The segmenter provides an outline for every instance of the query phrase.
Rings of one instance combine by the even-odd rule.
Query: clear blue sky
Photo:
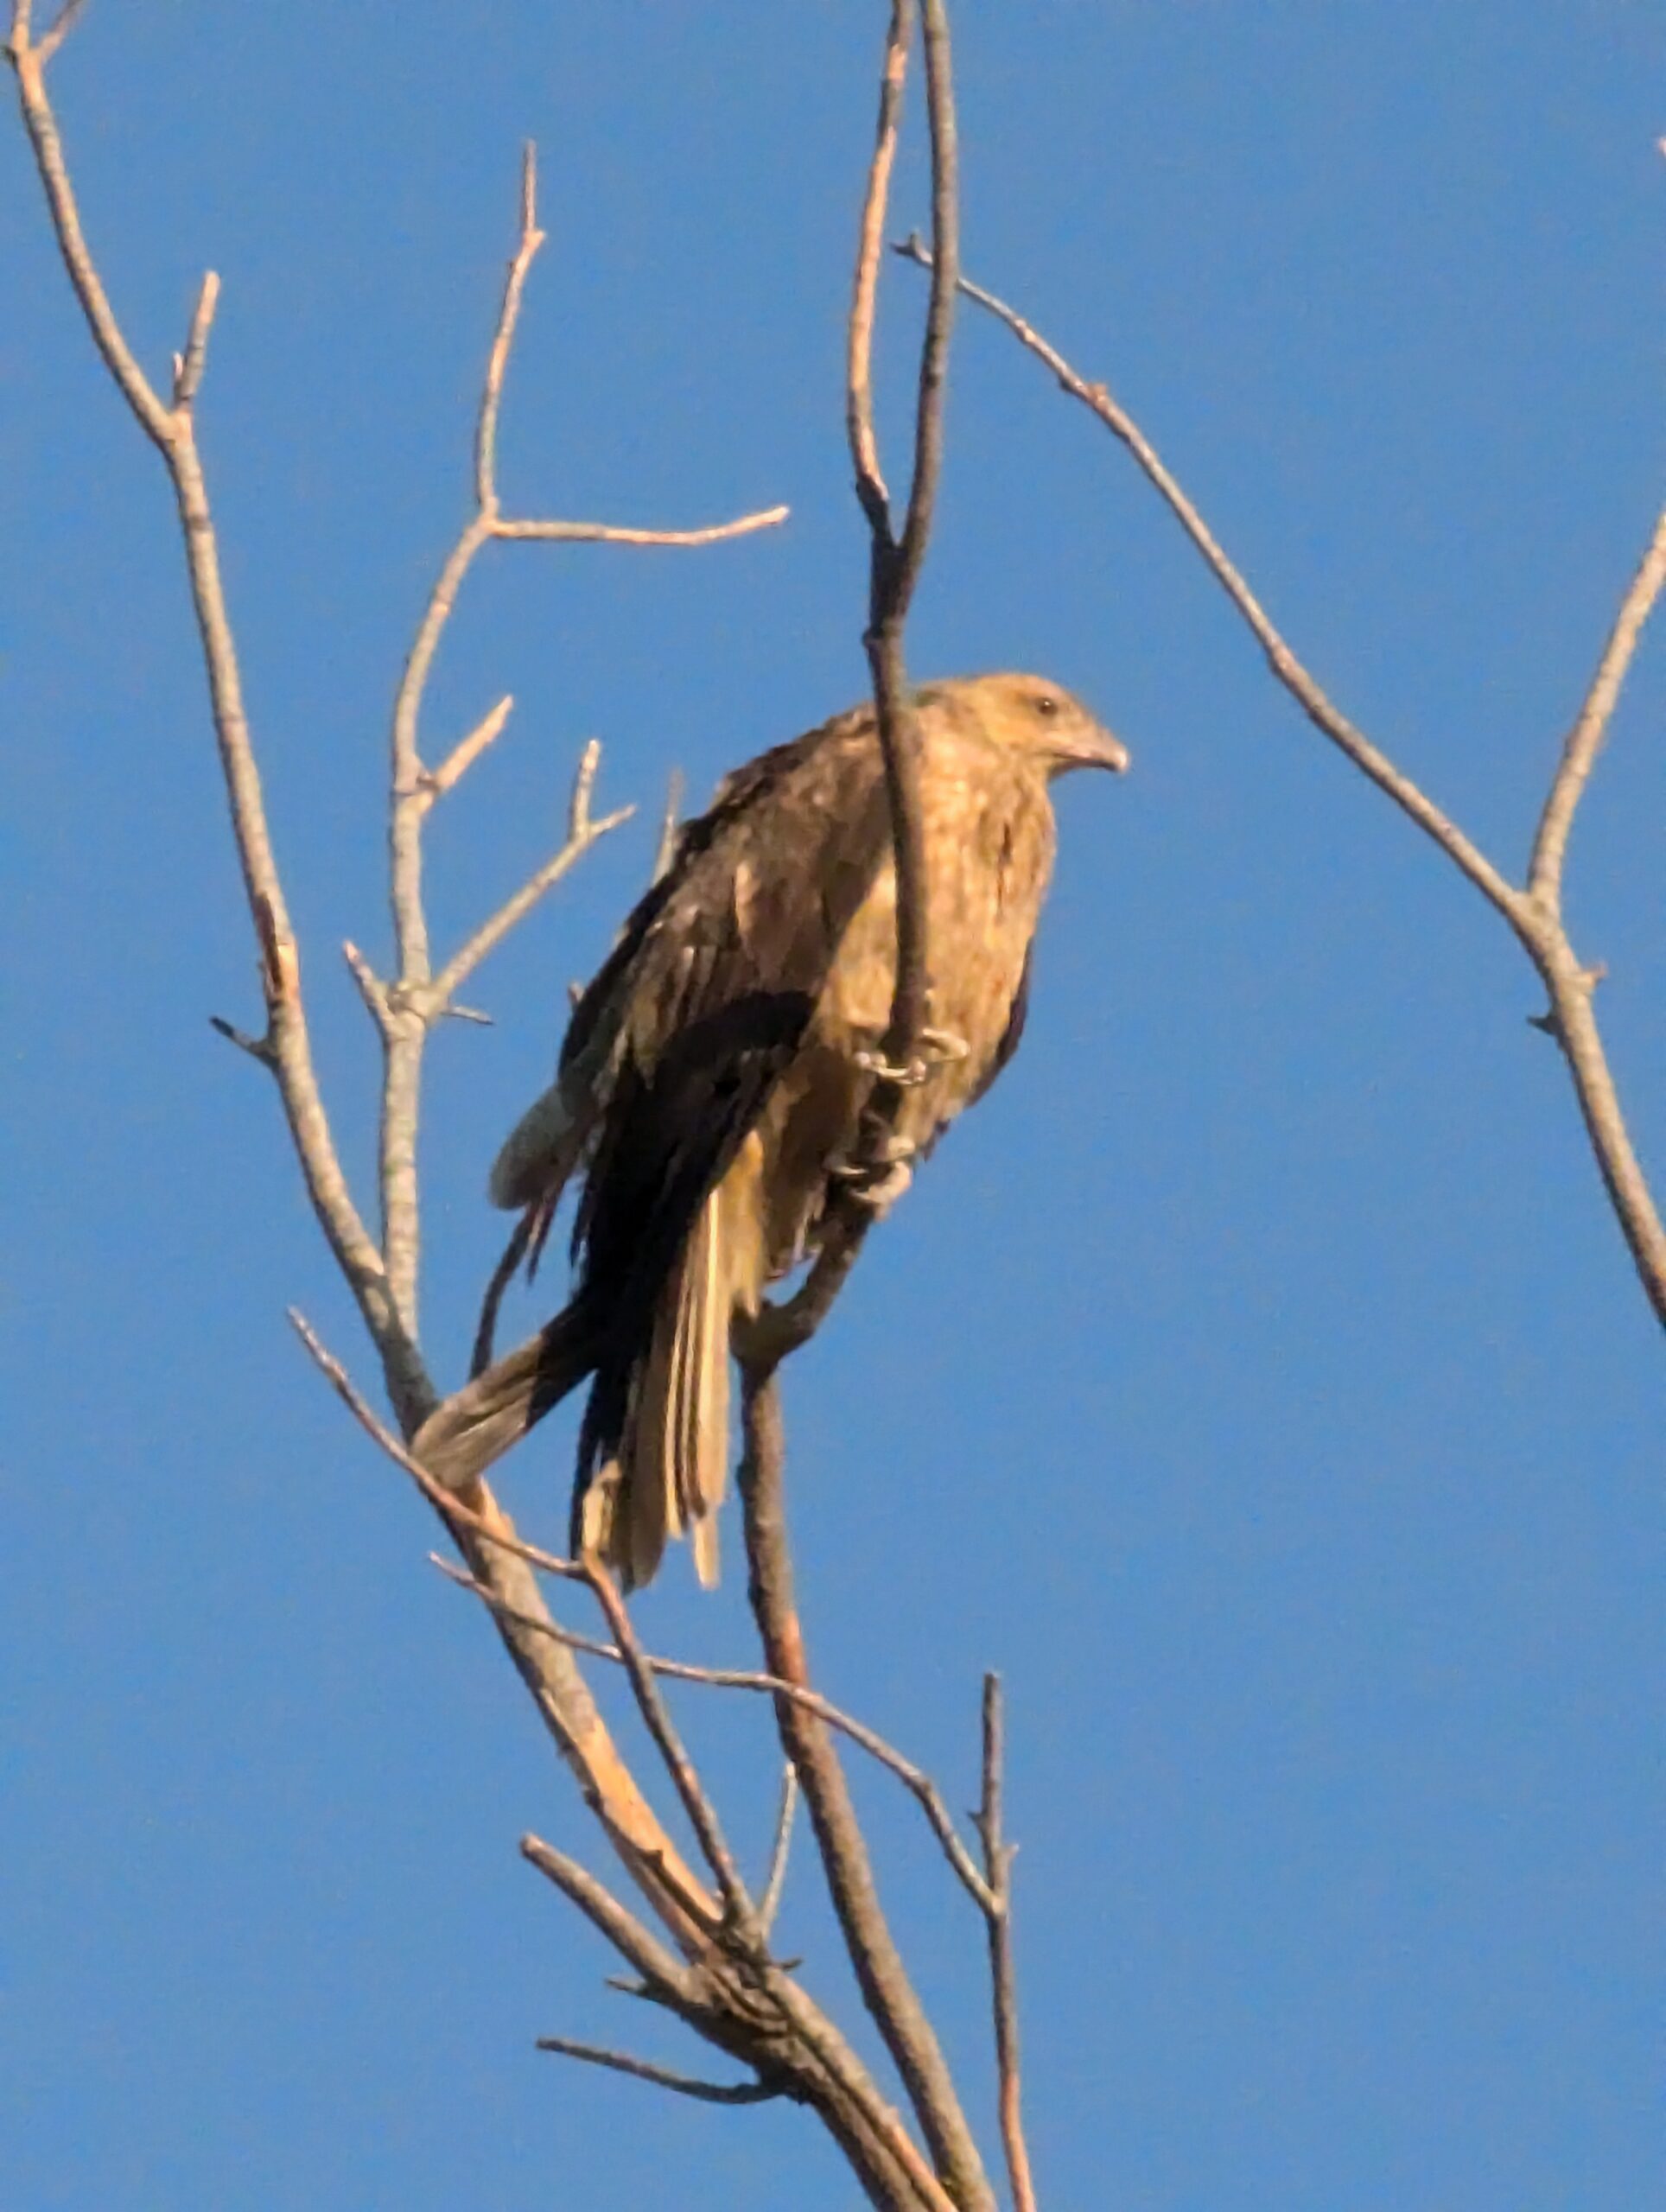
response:
[[[968,320],[955,358],[949,480],[910,652],[919,674],[1037,665],[1078,687],[1128,739],[1137,772],[1072,787],[1026,1051],[866,1254],[836,1321],[792,1372],[798,1546],[826,1686],[942,1776],[952,1802],[974,1789],[976,1677],[1005,1669],[1033,2155],[1052,2205],[1150,2212],[1625,2212],[1656,2198],[1660,2176],[1662,1439],[1666,1387],[1659,1332],[1631,1279],[1552,1047],[1526,1023],[1538,999],[1497,918],[1294,713],[1111,442],[997,333]],[[599,1944],[518,1861],[527,1826],[603,1862],[523,1698],[472,1605],[424,1559],[431,1530],[391,1470],[346,1425],[282,1321],[292,1299],[369,1374],[301,1198],[264,1077],[208,1031],[211,1012],[254,1020],[256,1002],[165,482],[97,365],[63,283],[15,127],[0,133],[4,860],[4,1592],[0,1594],[0,2187],[18,2212],[845,2204],[844,2172],[802,2115],[735,2113],[579,2073],[531,2049],[557,2030],[698,2061],[684,2037],[601,1987]],[[54,73],[86,215],[116,302],[159,374],[211,264],[226,285],[200,418],[280,855],[308,952],[317,1042],[343,1146],[367,1203],[374,1051],[334,945],[351,934],[381,955],[384,731],[397,663],[462,511],[478,373],[514,215],[521,139],[540,141],[550,235],[529,299],[503,429],[505,491],[525,511],[690,523],[790,501],[784,533],[693,556],[506,549],[481,563],[449,635],[429,703],[433,753],[512,689],[512,730],[435,823],[434,920],[452,942],[556,836],[576,748],[603,737],[603,793],[653,809],[674,763],[697,792],[723,767],[856,697],[863,551],[839,429],[840,327],[882,10],[876,5],[93,5]],[[1654,5],[1037,5],[960,10],[968,265],[1109,378],[1166,450],[1342,703],[1501,860],[1517,868],[1560,735],[1666,483],[1666,20]],[[448,1028],[431,1054],[426,1335],[455,1377],[499,1225],[480,1190],[493,1146],[552,1055],[568,978],[588,972],[646,867],[650,830],[618,839],[480,976],[492,1030]],[[1644,1157],[1666,1173],[1666,638],[1647,648],[1583,817],[1570,865],[1582,944]],[[988,2109],[980,1932],[909,1808],[864,1776],[888,1899],[980,2109]],[[774,1759],[763,1710],[680,1701],[754,1858],[771,1820]],[[660,1648],[736,1658],[749,1647],[734,1580],[702,1600],[679,1561],[640,1608]],[[514,1509],[558,1538],[568,1479],[565,1434],[541,1436],[506,1474]],[[789,1891],[789,1945],[856,2018],[806,1853]],[[900,364],[918,279],[889,280],[886,335]],[[899,227],[924,212],[917,158],[900,179]]]

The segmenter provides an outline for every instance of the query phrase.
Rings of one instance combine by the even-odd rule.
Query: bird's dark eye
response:
[[[1059,713],[1060,702],[1055,696],[1049,694],[1039,695],[1034,702],[1036,711],[1044,717],[1050,718],[1056,716]]]

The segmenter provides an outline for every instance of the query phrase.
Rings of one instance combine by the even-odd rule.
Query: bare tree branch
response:
[[[493,743],[505,727],[514,703],[512,695],[505,695],[487,714],[462,738],[437,768],[423,772],[420,779],[422,810],[425,813],[436,799],[449,791],[486,749]]]
[[[1561,878],[1571,823],[1644,624],[1666,582],[1666,512],[1663,513],[1617,617],[1587,699],[1567,739],[1540,820],[1526,887],[1517,887],[1440,808],[1342,714],[1293,652],[1150,442],[1103,383],[1089,383],[1015,308],[962,276],[957,289],[990,314],[1122,442],[1169,507],[1264,651],[1272,671],[1316,727],[1412,820],[1504,917],[1532,960],[1550,998],[1549,1014],[1537,1020],[1561,1048],[1599,1173],[1644,1290],[1658,1319],[1666,1326],[1666,1230],[1627,1127],[1591,1001],[1602,969],[1576,954],[1561,918]],[[760,1350],[791,1349],[808,1321],[785,1308],[760,1319]],[[936,256],[912,237],[895,251],[938,276]],[[799,1296],[816,1290],[814,1274]]]
[[[893,0],[882,68],[879,124],[861,222],[847,353],[847,423],[857,493],[871,532],[869,610],[864,645],[868,657],[890,804],[897,890],[897,969],[891,1020],[882,1050],[887,1064],[901,1071],[912,1065],[929,1019],[929,950],[925,940],[925,858],[919,788],[919,737],[909,695],[903,644],[905,621],[925,557],[941,464],[944,390],[957,264],[956,141],[946,19],[940,0],[924,0],[925,43],[932,146],[933,243],[945,273],[934,285],[919,372],[915,447],[909,504],[900,535],[893,524],[874,428],[871,363],[880,260],[908,54],[916,17],[915,0]],[[894,1116],[900,1089],[893,1082],[876,1085],[873,1122],[876,1146]]]
[[[684,796],[684,780],[681,769],[673,767],[668,779],[666,798],[661,819],[659,836],[649,880],[651,884],[660,880],[670,867],[675,852],[679,826],[679,815]]]
[[[436,1402],[391,1288],[383,1261],[355,1206],[336,1153],[313,1065],[296,944],[268,827],[263,789],[243,699],[238,655],[225,599],[215,529],[195,436],[194,399],[218,285],[206,279],[181,362],[178,404],[164,407],[127,345],[87,247],[44,80],[44,62],[73,17],[67,9],[46,41],[30,45],[29,10],[14,0],[10,47],[23,119],[34,148],[59,248],[94,341],[136,419],[160,452],[172,481],[181,528],[188,579],[205,658],[217,745],[245,894],[259,945],[268,1028],[258,1053],[277,1077],[286,1119],[314,1211],[381,1355],[390,1393],[407,1424],[418,1423]]]
[[[444,1491],[376,1414],[302,1315],[292,1307],[289,1318],[306,1348],[360,1426],[410,1477],[438,1511],[476,1580],[491,1593],[493,1614],[504,1641],[591,1810],[596,1814],[628,1869],[678,1942],[693,1955],[703,1951],[721,1916],[717,1904],[683,1860],[620,1754],[544,1603],[528,1562],[575,1580],[588,1580],[583,1567],[525,1544],[483,1481],[463,1497]]]
[[[667,2004],[699,2032],[752,2065],[761,2080],[784,2077],[784,2089],[813,2105],[840,2145],[872,2202],[884,2212],[960,2212],[843,2038],[789,1976],[765,1962],[758,1969],[764,2010],[758,2012],[715,1956],[700,1968],[682,1967],[582,1866],[531,1834],[522,1840],[522,1852],[635,1967],[641,1979],[641,1993]]]
[[[44,67],[72,30],[85,5],[85,0],[65,0],[56,21],[39,43],[37,52],[40,63]],[[26,26],[28,10],[23,11]]]
[[[905,622],[924,563],[940,474],[947,358],[958,277],[957,143],[946,13],[942,0],[923,0],[923,17],[932,162],[933,278],[918,378],[914,461],[908,506],[900,536],[894,531],[874,426],[871,361],[880,259],[908,53],[915,21],[915,0],[893,0],[882,67],[878,130],[864,200],[848,334],[846,422],[856,489],[870,531],[870,595],[864,646],[868,658],[890,808],[897,889],[897,967],[891,1014],[855,1158],[870,1171],[881,1166],[905,1085],[915,1078],[929,1014],[930,968],[925,931],[925,853],[919,768],[919,733],[911,702],[903,646]],[[830,1216],[811,1274],[789,1301],[768,1302],[736,1328],[736,1353],[759,1376],[809,1341],[831,1310],[872,1224],[872,1209],[850,1202]]]
[[[379,1033],[385,1035],[391,1018],[386,986],[376,974],[364,954],[353,940],[344,940],[342,946],[343,957],[360,995]]]
[[[785,2082],[754,2082],[722,2084],[696,2078],[624,2052],[551,2035],[537,2038],[536,2048],[614,2070],[700,2101],[734,2107],[775,2100],[786,2093]]]
[[[599,1561],[587,1559],[582,1563],[585,1579],[606,1616],[644,1719],[723,1897],[732,1936],[755,1956],[764,1956],[765,1946],[755,1909],[723,1834],[721,1823],[659,1692],[653,1669],[645,1661],[623,1602],[609,1574]]]
[[[955,1874],[984,1913],[991,1910],[995,1897],[961,1839],[941,1793],[929,1776],[876,1732],[812,1688],[777,1675],[750,1669],[710,1667],[643,1652],[640,1662],[653,1673],[668,1679],[790,1700],[855,1743],[898,1778],[919,1802]],[[611,1663],[626,1664],[621,1649],[551,1621],[528,1620],[524,1624],[536,1633],[550,1636],[577,1653]],[[506,1547],[542,1570],[575,1580],[586,1579],[583,1566],[518,1541]],[[493,1590],[433,1554],[430,1560],[442,1574],[496,1611],[501,1605]],[[506,1541],[493,1529],[442,1492],[435,1500],[495,1544]],[[439,1488],[402,1450],[391,1454],[432,1494]],[[389,1434],[371,1415],[366,1426],[385,1451],[391,1447]],[[353,1410],[362,1421],[368,1411],[354,1392]]]
[[[494,914],[481,924],[417,998],[429,1017],[448,1009],[454,993],[503,939],[595,843],[633,817],[635,805],[626,805],[595,821],[589,818],[587,806],[564,842]],[[585,756],[593,762],[601,748],[593,741]]]
[[[887,2045],[947,2189],[963,2212],[994,2212],[993,2195],[934,2031],[906,1973],[879,1899],[868,1848],[837,1757],[820,1720],[796,1699],[777,1697],[776,1711],[784,1751],[798,1774],[842,1933],[866,2004]],[[786,1539],[782,1497],[785,1447],[778,1377],[773,1369],[764,1376],[743,1370],[744,1453],[741,1474],[751,1601],[770,1672],[800,1688],[809,1688],[809,1675]]]
[[[997,319],[1053,374],[1063,389],[1090,409],[1124,446],[1170,509],[1261,645],[1275,675],[1296,700],[1313,723],[1428,834],[1519,931],[1523,926],[1523,899],[1452,821],[1343,715],[1289,647],[1193,504],[1141,429],[1103,384],[1086,381],[1014,308],[963,276],[957,289]],[[935,255],[915,237],[893,250],[938,276]]]
[[[788,511],[781,505],[730,522],[686,531],[648,530],[564,520],[508,520],[502,516],[496,478],[498,424],[505,379],[528,273],[545,236],[537,225],[536,151],[529,143],[523,158],[518,234],[487,357],[475,423],[474,510],[443,563],[417,626],[395,696],[391,730],[390,902],[396,948],[396,974],[388,991],[391,1018],[385,1030],[379,1173],[385,1268],[392,1300],[409,1336],[416,1337],[421,1234],[416,1160],[423,1053],[428,1029],[446,1009],[456,986],[563,874],[579,853],[565,849],[551,858],[474,937],[437,979],[433,974],[423,895],[423,823],[436,800],[498,734],[508,706],[500,705],[434,771],[420,757],[419,722],[432,664],[462,583],[480,549],[493,539],[695,547],[723,541],[782,522]],[[589,843],[617,823],[595,824]]]
[[[798,1798],[798,1786],[796,1770],[790,1762],[784,1764],[782,1783],[774,1839],[766,1884],[759,1905],[759,1920],[766,1936],[773,1926],[784,1893],[793,1825]]]
[[[858,495],[872,530],[884,539],[890,535],[889,497],[881,470],[874,423],[871,364],[881,260],[889,188],[900,131],[905,81],[915,20],[914,0],[893,0],[881,72],[875,148],[867,180],[847,335],[847,435],[851,452]]]
[[[504,541],[614,544],[644,549],[693,549],[724,543],[779,524],[787,519],[790,511],[786,505],[779,505],[717,524],[683,530],[607,524],[589,522],[540,519],[495,520],[489,535]]]
[[[1666,1327],[1666,1234],[1646,1176],[1632,1143],[1594,1014],[1593,995],[1602,971],[1579,960],[1559,922],[1547,929],[1545,945],[1536,959],[1551,1002],[1545,1025],[1561,1048],[1573,1079],[1578,1104],[1608,1198],[1627,1242],[1636,1269],[1657,1319]]]
[[[521,1839],[521,1854],[549,1878],[635,1968],[652,1989],[672,1994],[691,2006],[696,2000],[696,1985],[691,1973],[587,1870],[531,1833]]]
[[[890,2212],[993,2212],[993,2199],[932,2035],[884,1928],[842,1774],[823,1728],[840,1728],[902,1779],[922,1804],[955,1870],[987,1914],[992,1897],[928,1777],[808,1688],[782,1542],[772,1585],[786,1606],[769,1617],[794,1640],[795,1673],[689,1669],[643,1653],[620,1595],[601,1569],[525,1545],[484,1482],[455,1497],[436,1484],[296,1313],[302,1340],[351,1411],[439,1511],[497,1628],[588,1806],[671,1939],[670,1945],[572,1859],[530,1836],[525,1853],[635,1968],[641,1988],[755,2072],[756,2082],[725,2087],[560,2037],[544,2044],[722,2103],[788,2094],[815,2107],[873,2202]],[[393,703],[389,880],[397,958],[385,980],[351,942],[344,957],[385,1043],[379,1249],[362,1224],[342,1176],[311,1064],[295,942],[272,855],[194,426],[219,284],[206,277],[164,404],[127,346],[83,239],[42,72],[80,9],[69,0],[48,35],[34,41],[30,0],[13,0],[10,52],[60,249],[94,340],[137,420],[162,453],[175,489],[237,846],[260,953],[268,1028],[258,1039],[217,1020],[221,1033],[274,1070],[310,1197],[381,1357],[401,1431],[412,1435],[436,1401],[416,1340],[420,1240],[416,1152],[424,1038],[469,974],[582,852],[625,816],[589,817],[596,749],[588,748],[576,776],[567,844],[434,973],[423,897],[423,818],[504,729],[511,705],[506,697],[430,772],[417,742],[426,683],[457,593],[480,548],[493,538],[673,546],[708,545],[779,522],[783,507],[687,531],[504,517],[495,478],[500,401],[526,278],[540,244],[531,149],[523,172],[520,229],[486,365],[475,430],[474,511],[446,558],[419,622]],[[797,1782],[792,1731],[813,1742],[817,1779],[805,1787],[818,1831],[836,1830],[841,1864],[830,1875],[866,1996],[893,2043],[940,2178],[833,2024],[767,1952],[767,1936],[658,1687],[662,1674],[772,1694],[790,1758],[763,1903],[769,1917],[780,1904]],[[947,273],[934,296],[921,362],[914,470],[903,531],[876,535],[868,641],[888,759],[906,702],[900,633],[926,542],[940,460],[942,381],[954,286],[954,137],[942,0],[924,0],[936,245]],[[683,1859],[620,1755],[572,1657],[581,1649],[625,1666],[642,1717],[718,1882],[722,1908]],[[918,807],[908,808],[910,760],[890,772],[905,921],[893,1032],[912,1058],[927,1007],[918,855]],[[588,1582],[614,1636],[612,1646],[575,1636],[550,1618],[534,1569]],[[882,178],[864,223],[870,328],[885,201]],[[887,60],[899,99],[913,5],[897,9],[903,51]]]
[[[1529,868],[1529,892],[1550,914],[1560,917],[1566,849],[1574,817],[1643,631],[1666,582],[1666,510],[1663,510],[1632,583],[1625,596],[1586,699],[1567,738],[1541,817]]]
[[[175,357],[173,397],[175,408],[189,407],[198,393],[206,365],[207,341],[218,303],[220,280],[216,273],[209,270],[203,278],[183,353]]]
[[[1016,1986],[1011,1941],[1011,1866],[1015,1848],[1005,1843],[1003,1829],[1003,1716],[1000,1678],[992,1672],[985,1675],[982,1709],[982,1788],[978,1822],[991,1898],[986,1908],[997,2062],[999,2116],[1014,2212],[1036,2212],[1036,2201],[1022,2121]]]

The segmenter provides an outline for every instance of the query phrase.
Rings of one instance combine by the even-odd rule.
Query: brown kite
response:
[[[732,1321],[757,1312],[766,1287],[817,1251],[821,1228],[851,1174],[852,1154],[891,1013],[896,962],[895,892],[887,790],[873,708],[866,705],[761,755],[723,780],[708,812],[683,826],[671,858],[572,1013],[556,1081],[508,1137],[490,1180],[494,1203],[525,1214],[516,1247],[538,1250],[568,1179],[582,1175],[574,1236],[577,1285],[569,1303],[534,1340],[481,1373],[415,1440],[418,1456],[448,1486],[464,1488],[580,1381],[593,1377],[580,1438],[572,1536],[636,1586],[652,1575],[668,1535],[690,1535],[701,1581],[716,1576],[716,1519],[728,1465],[728,1353]],[[931,972],[929,1060],[900,1098],[881,1205],[960,1110],[982,1095],[1015,1050],[1024,1020],[1031,946],[1054,854],[1051,779],[1076,766],[1126,767],[1126,750],[1064,689],[1033,675],[998,674],[930,683],[915,694],[926,886],[925,938]]]

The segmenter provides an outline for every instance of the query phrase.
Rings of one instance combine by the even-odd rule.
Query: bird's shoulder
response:
[[[854,901],[848,884],[866,884],[882,852],[885,823],[881,769],[872,708],[855,708],[754,757],[722,777],[706,810],[681,825],[664,870],[628,915],[616,944],[574,1009],[561,1055],[563,1067],[595,1046],[608,1051],[630,1005],[653,1004],[655,1027],[670,1017],[672,1000],[686,1013],[692,1001],[777,980],[800,982],[799,971],[822,957],[821,941],[843,925]]]

